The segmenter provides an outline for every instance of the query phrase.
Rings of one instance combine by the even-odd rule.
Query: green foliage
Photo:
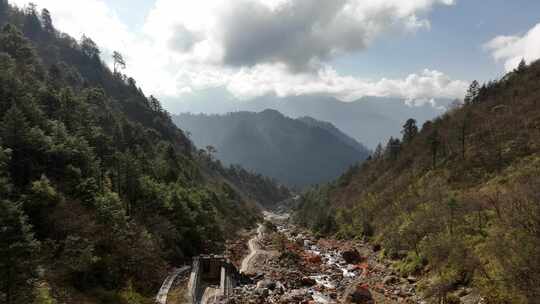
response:
[[[155,292],[170,265],[183,263],[193,255],[221,251],[225,237],[232,237],[237,230],[251,226],[261,217],[251,199],[269,195],[269,200],[288,196],[289,192],[265,178],[237,169],[232,172],[215,162],[208,162],[198,157],[190,140],[176,127],[157,99],[144,96],[134,80],[118,72],[114,73],[101,61],[98,46],[87,36],[79,43],[72,38],[55,31],[50,12],[43,10],[40,21],[33,5],[23,12],[0,0],[0,24],[11,23],[3,27],[0,36],[0,270],[0,303],[56,303],[51,295],[58,289],[67,292],[74,289],[103,303],[148,303],[147,296]]]
[[[409,252],[406,258],[399,261],[396,268],[402,276],[407,276],[417,274],[422,271],[426,264],[427,260],[414,252]]]
[[[2,199],[0,202],[0,269],[2,274],[0,277],[0,299],[4,303],[11,304],[27,302],[30,296],[27,291],[31,289],[32,285],[32,280],[36,278],[37,256],[39,248],[39,243],[35,240],[31,231],[31,227],[27,222],[27,220],[22,211],[15,203]]]
[[[123,290],[120,293],[120,297],[122,300],[121,304],[122,303],[129,304],[150,304],[154,302],[144,297],[135,290],[131,281],[128,281],[127,287]]]
[[[37,284],[37,285],[34,289],[34,300],[31,304],[55,304],[58,302],[52,297],[50,288],[47,284],[43,283],[41,284]]]

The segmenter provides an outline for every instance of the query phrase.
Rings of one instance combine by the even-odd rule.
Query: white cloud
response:
[[[155,7],[150,14],[144,31],[164,45],[174,40],[174,28],[179,28],[183,31],[193,31],[200,39],[199,43],[206,43],[216,50],[205,59],[214,62],[220,62],[233,66],[254,66],[258,64],[284,63],[295,71],[321,66],[319,64],[344,53],[359,51],[369,46],[377,37],[390,32],[407,32],[429,27],[430,23],[424,15],[437,5],[452,5],[454,0],[297,0],[201,0],[197,1],[157,0]],[[184,45],[185,41],[181,39],[180,46]],[[185,48],[172,46],[176,50]]]
[[[332,68],[328,66],[323,67],[316,75],[306,73],[300,74],[288,74],[284,65],[259,65],[251,69],[243,69],[232,76],[227,85],[228,90],[238,98],[250,98],[268,94],[275,94],[279,96],[314,94],[329,94],[345,101],[352,101],[365,96],[387,96],[402,97],[412,101],[428,100],[434,97],[457,98],[462,96],[467,86],[467,82],[452,79],[440,72],[426,69],[419,74],[412,74],[402,79],[390,79],[372,80],[340,75]],[[410,104],[418,104],[414,102]]]
[[[85,34],[93,38],[107,55],[114,50],[123,52],[128,64],[127,74],[134,77],[147,93],[170,98],[208,88],[223,87],[239,98],[246,99],[267,94],[282,96],[309,94],[329,94],[347,102],[365,96],[390,96],[407,98],[412,106],[421,104],[437,97],[461,98],[467,85],[464,81],[454,80],[440,72],[429,69],[397,79],[374,80],[342,75],[324,61],[345,52],[353,52],[369,46],[380,35],[391,32],[406,32],[429,27],[429,21],[424,17],[436,5],[452,5],[454,0],[293,0],[256,0],[203,0],[193,1],[157,0],[140,32],[132,32],[103,0],[33,0],[41,7],[46,7],[51,11],[56,27],[77,38]],[[245,7],[248,2],[258,11],[257,20],[247,18]],[[278,34],[275,44],[264,44],[263,40]],[[24,5],[27,0],[12,0],[19,5]],[[259,36],[258,29],[268,29]],[[286,16],[294,13],[294,19]],[[248,37],[254,41],[243,41]],[[248,49],[244,54],[242,48]],[[302,68],[307,64],[309,69]]]
[[[530,30],[524,36],[498,36],[485,44],[485,48],[491,52],[494,59],[499,62],[503,62],[506,70],[510,71],[516,68],[521,60],[524,59],[528,62],[531,62],[540,58],[540,22]]]

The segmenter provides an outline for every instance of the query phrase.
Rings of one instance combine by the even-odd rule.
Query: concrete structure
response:
[[[164,281],[155,299],[156,304],[165,304],[167,303],[167,299],[169,292],[175,281],[178,277],[189,271],[190,267],[189,266],[185,266],[183,267],[174,269],[167,277]]]
[[[209,294],[214,297],[221,296],[227,296],[231,293],[233,288],[239,284],[241,277],[237,269],[225,256],[215,255],[203,255],[193,258],[193,261],[188,288],[193,304],[198,304],[207,300],[202,298],[209,297]]]

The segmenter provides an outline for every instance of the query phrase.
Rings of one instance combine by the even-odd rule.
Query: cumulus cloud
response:
[[[147,29],[162,32],[171,26],[170,22],[182,24],[181,30],[190,29],[204,36],[203,40],[221,50],[215,54],[220,58],[213,58],[229,65],[239,67],[273,63],[283,63],[294,71],[300,71],[310,68],[318,68],[320,64],[341,54],[358,51],[367,47],[380,35],[391,32],[414,31],[421,28],[429,28],[429,21],[423,16],[436,5],[452,5],[454,0],[331,0],[237,0],[233,1],[219,0],[201,0],[194,4],[190,1],[158,0],[155,9],[152,11]],[[171,12],[180,12],[181,16],[171,19]],[[185,17],[183,12],[190,12]]]
[[[227,86],[228,90],[237,97],[247,99],[268,94],[275,94],[281,97],[295,95],[322,94],[329,94],[345,101],[352,101],[365,96],[384,96],[401,97],[411,101],[411,105],[419,105],[422,101],[429,100],[434,97],[449,98],[457,98],[462,96],[467,86],[467,82],[452,79],[440,72],[427,69],[418,74],[411,74],[402,79],[391,79],[371,80],[341,75],[331,67],[325,66],[315,75],[306,73],[300,74],[294,74],[286,73],[286,67],[282,65],[259,65],[252,69],[244,69],[231,76]]]
[[[364,96],[382,96],[403,97],[412,105],[420,105],[434,98],[461,98],[467,86],[465,82],[453,79],[441,72],[429,69],[394,79],[365,79],[341,74],[325,61],[345,52],[357,51],[369,46],[380,35],[394,31],[412,31],[430,26],[426,14],[436,5],[452,5],[454,0],[239,0],[232,1],[216,0],[183,1],[171,0],[156,0],[154,8],[149,12],[141,31],[131,32],[103,0],[33,0],[41,7],[50,8],[56,26],[77,38],[85,34],[96,41],[106,55],[114,50],[123,52],[128,63],[127,74],[134,77],[146,92],[169,100],[204,89],[222,87],[238,98],[245,99],[271,94],[282,96],[313,94],[327,94],[348,102]],[[27,0],[12,0],[15,4],[24,5]]]
[[[500,36],[496,37],[487,43],[485,44],[485,48],[491,52],[494,59],[499,62],[503,62],[506,70],[510,71],[516,68],[521,60],[524,59],[528,62],[531,62],[540,58],[540,23],[539,23],[522,36],[517,35],[515,36]]]

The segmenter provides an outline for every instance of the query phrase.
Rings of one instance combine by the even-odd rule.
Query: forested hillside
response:
[[[527,66],[523,61],[519,68],[498,81],[479,86],[476,82],[472,84],[463,105],[418,128],[413,120],[408,121],[403,127],[403,139],[391,139],[385,147],[377,149],[370,160],[348,172],[332,184],[307,192],[296,215],[298,222],[324,234],[334,234],[343,238],[366,238],[381,246],[385,255],[399,259],[397,266],[402,275],[426,275],[420,286],[426,295],[452,304],[456,298],[453,292],[464,286],[476,287],[489,303],[537,303],[540,296],[540,108],[540,61]]]
[[[227,164],[239,164],[245,168],[276,179],[288,185],[300,187],[329,181],[337,177],[349,167],[366,159],[369,154],[368,149],[346,135],[330,124],[306,118],[300,119],[291,119],[274,110],[266,110],[259,113],[249,112],[237,112],[224,115],[183,114],[172,117],[178,126],[190,133],[193,140],[200,147],[212,146],[215,150],[215,157]]]
[[[23,11],[10,6],[6,0],[0,1],[0,303],[151,303],[146,300],[154,295],[169,267],[183,263],[189,257],[199,253],[220,251],[226,237],[233,237],[236,231],[254,224],[260,216],[256,203],[267,204],[289,197],[288,191],[270,180],[238,168],[224,168],[206,152],[196,150],[184,133],[175,126],[156,98],[145,96],[134,80],[118,72],[124,63],[121,54],[115,54],[115,71],[111,71],[103,62],[97,45],[89,37],[83,37],[80,42],[56,30],[49,11],[37,12],[35,6],[30,5]]]

